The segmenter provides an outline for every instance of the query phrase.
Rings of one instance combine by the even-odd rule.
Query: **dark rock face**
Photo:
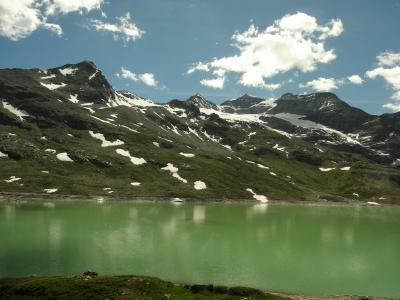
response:
[[[257,104],[265,100],[265,99],[248,95],[249,94],[244,94],[244,95],[234,100],[229,100],[222,103],[221,106],[232,106],[232,107],[240,109],[249,108],[252,106]]]
[[[188,104],[192,104],[197,107],[200,108],[205,108],[218,110],[218,106],[215,104],[205,99],[202,95],[198,94],[197,94],[188,98],[186,101]]]
[[[168,104],[169,106],[177,108],[185,109],[185,111],[188,117],[191,118],[195,118],[199,116],[200,115],[200,111],[199,107],[194,104],[193,102],[183,101],[176,99],[174,99],[168,102]]]
[[[306,163],[312,165],[316,166],[320,166],[322,164],[323,160],[323,159],[315,155],[301,151],[296,150],[291,153],[292,158],[298,161]]]
[[[0,70],[0,99],[5,99],[12,102],[18,107],[24,108],[30,102],[34,101],[38,102],[59,101],[57,100],[68,101],[71,96],[76,96],[79,100],[84,102],[105,103],[114,96],[114,92],[111,86],[101,72],[92,62],[86,61],[76,64],[68,64],[58,68],[55,68],[44,71],[36,69],[27,70],[25,69],[6,69]]]
[[[0,112],[0,124],[2,125],[15,126],[19,126],[20,124],[21,123],[11,117],[7,114],[1,111]]]
[[[359,109],[352,107],[338,98],[335,94],[329,93],[318,93],[306,95],[295,95],[288,93],[276,100],[276,106],[270,110],[270,114],[285,113],[290,113],[300,115],[304,115],[305,119],[319,123],[340,131],[346,132],[350,132],[358,128],[363,124],[374,119],[375,117]]]
[[[115,95],[112,87],[108,82],[102,73],[92,61],[84,61],[77,64],[68,64],[59,68],[49,69],[47,73],[51,76],[53,74],[57,76],[55,81],[60,84],[64,83],[67,86],[60,88],[62,91],[70,95],[77,95],[79,101],[99,103],[105,103]]]
[[[272,103],[268,103],[265,99],[258,97],[251,96],[245,93],[244,95],[234,100],[225,101],[221,105],[222,110],[227,113],[248,114],[260,114],[265,113],[270,111],[273,105]]]

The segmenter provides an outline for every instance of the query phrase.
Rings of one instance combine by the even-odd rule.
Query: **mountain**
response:
[[[332,93],[318,93],[307,95],[295,95],[288,93],[275,100],[245,95],[218,105],[197,94],[185,100],[174,99],[166,103],[157,103],[128,91],[115,91],[93,62],[85,61],[46,70],[34,69],[0,69],[0,191],[4,193],[24,193],[93,196],[125,198],[142,197],[249,200],[330,201],[369,201],[391,203],[399,203],[400,186],[400,114],[371,115],[346,103]]]
[[[238,114],[245,113],[250,113],[254,114],[267,112],[276,105],[273,100],[269,100],[244,94],[244,95],[236,99],[226,101],[221,104],[222,110],[226,112],[234,113]]]

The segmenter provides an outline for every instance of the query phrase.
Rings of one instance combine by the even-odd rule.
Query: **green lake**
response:
[[[337,294],[350,294],[400,297],[400,207],[372,206],[269,204],[163,203],[136,203],[132,202],[100,203],[86,201],[76,202],[30,202],[16,204],[0,203],[0,277],[36,275],[78,275],[87,270],[94,270],[102,274],[126,274],[149,275],[177,282],[241,285],[264,289],[316,295]]]

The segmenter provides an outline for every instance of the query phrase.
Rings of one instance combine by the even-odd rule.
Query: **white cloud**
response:
[[[143,82],[145,84],[149,86],[157,86],[158,82],[155,79],[154,74],[150,73],[143,73],[138,75],[139,80]]]
[[[42,0],[45,5],[46,9],[45,10],[46,15],[64,14],[69,14],[69,13],[78,11],[82,13],[84,11],[99,10],[104,2],[104,0]]]
[[[392,99],[399,100],[400,100],[400,66],[394,66],[396,67],[389,68],[379,67],[372,70],[366,72],[367,77],[373,79],[379,76],[383,77],[384,79],[390,86],[394,91],[394,94],[392,95]]]
[[[93,9],[99,9],[101,4],[103,3],[103,0],[23,0],[0,0],[0,35],[13,41],[17,41],[27,37],[35,31],[39,29],[46,29],[52,31],[58,35],[62,35],[63,31],[60,25],[47,22],[47,17],[51,15],[72,13],[70,12],[78,11],[82,12],[84,10],[89,11]]]
[[[386,51],[382,53],[380,53],[377,57],[378,61],[378,65],[383,67],[384,66],[393,66],[400,63],[400,53],[396,53],[391,51]]]
[[[113,23],[107,23],[100,20],[91,20],[91,27],[98,31],[108,32],[112,33],[115,40],[122,39],[126,43],[130,41],[134,41],[141,38],[145,32],[137,27],[134,23],[131,22],[131,17],[128,11],[125,16],[117,17],[117,23],[111,24]]]
[[[200,82],[202,85],[213,88],[217,89],[221,89],[224,87],[225,79],[224,77],[218,77],[214,79],[202,79]]]
[[[352,76],[348,76],[347,78],[349,81],[350,82],[357,85],[362,85],[364,81],[359,75],[350,75]]]
[[[395,112],[400,111],[400,102],[396,102],[398,103],[388,103],[383,105],[383,107],[393,111]]]
[[[332,20],[324,26],[317,23],[317,19],[304,13],[298,12],[291,15],[286,15],[265,29],[261,30],[252,24],[247,31],[234,33],[232,37],[234,47],[238,49],[239,53],[235,55],[220,58],[216,58],[209,62],[199,62],[188,69],[187,73],[190,74],[196,71],[212,72],[214,74],[223,74],[218,77],[225,78],[227,72],[237,73],[240,74],[239,84],[246,86],[263,88],[272,90],[278,88],[280,84],[267,84],[264,79],[270,78],[278,74],[298,70],[304,72],[314,71],[320,63],[328,63],[336,58],[336,56],[333,49],[325,50],[325,40],[330,37],[335,37],[340,35],[343,31],[343,26],[340,20]]]
[[[384,104],[383,107],[387,108],[394,111],[399,111],[400,105],[400,53],[388,52],[383,52],[377,56],[378,62],[378,67],[374,69],[370,70],[366,72],[366,76],[371,79],[374,79],[378,77],[382,77],[389,85],[393,92],[392,98],[396,102]]]
[[[134,81],[138,81],[137,75],[129,70],[122,67],[121,69],[121,73],[117,73],[117,76],[120,77]]]
[[[136,82],[140,81],[141,82],[149,86],[155,87],[159,85],[155,78],[154,74],[150,73],[137,74],[129,70],[122,67],[121,72],[116,74],[118,76],[116,77],[127,79]]]
[[[302,88],[307,88],[307,87],[311,88],[316,91],[320,92],[324,91],[328,92],[338,88],[338,87],[344,83],[343,80],[339,80],[334,78],[329,78],[319,77],[319,78],[308,82],[304,84],[300,84],[299,87]]]
[[[42,15],[39,2],[34,0],[20,0],[16,1],[4,0],[0,0],[0,35],[13,41],[17,41],[31,35],[36,29],[43,28],[52,31],[59,35],[63,34],[60,26],[56,24],[47,23],[47,19]]]
[[[188,69],[187,74],[190,74],[196,71],[203,71],[207,72],[209,71],[209,67],[208,64],[205,64],[200,62],[198,63],[194,66],[192,66],[192,67]]]

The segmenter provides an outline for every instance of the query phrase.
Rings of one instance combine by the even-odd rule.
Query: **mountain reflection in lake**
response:
[[[275,204],[155,203],[29,202],[21,204],[0,204],[0,276],[20,276],[36,274],[49,275],[64,274],[75,275],[89,269],[102,273],[151,275],[174,281],[233,285],[237,284],[275,290],[315,294],[364,294],[386,296],[400,296],[398,281],[400,277],[400,207],[390,207],[291,205]]]

